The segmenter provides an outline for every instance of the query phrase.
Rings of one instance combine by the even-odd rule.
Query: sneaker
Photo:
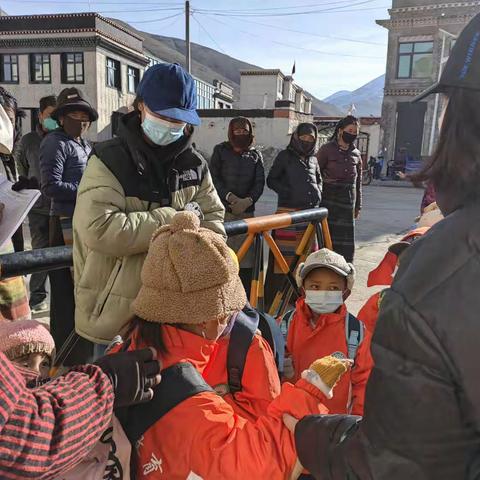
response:
[[[43,301],[39,303],[30,307],[31,309],[32,314],[36,314],[45,312],[49,310],[49,306],[47,302],[48,301]]]

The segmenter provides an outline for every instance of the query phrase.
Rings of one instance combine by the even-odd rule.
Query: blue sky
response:
[[[388,9],[392,5],[390,0],[190,0],[193,13],[191,41],[222,51],[234,57],[265,68],[279,68],[286,73],[290,73],[294,60],[296,64],[295,82],[318,97],[323,98],[339,90],[353,90],[385,72],[387,31],[374,23],[376,19],[388,18]],[[0,0],[1,7],[10,15],[68,12],[97,11],[106,16],[118,18],[130,23],[138,29],[167,36],[184,37],[183,0],[146,0],[142,1],[116,0],[81,1],[71,0]],[[290,15],[298,12],[306,12],[301,15]]]

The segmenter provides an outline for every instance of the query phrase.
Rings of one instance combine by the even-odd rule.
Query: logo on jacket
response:
[[[155,472],[163,473],[162,463],[162,459],[157,459],[157,458],[153,452],[151,456],[150,462],[147,463],[143,465],[143,475],[148,475]]]
[[[198,179],[198,175],[196,171],[194,169],[190,169],[182,172],[179,176],[180,180],[185,182],[189,181],[196,180]]]

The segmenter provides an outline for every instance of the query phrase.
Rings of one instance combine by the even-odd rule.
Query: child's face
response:
[[[346,290],[347,286],[346,278],[327,268],[317,268],[308,274],[304,282],[304,289],[307,290],[332,291],[340,291],[344,292]]]
[[[48,376],[51,364],[50,358],[48,355],[40,353],[32,353],[19,358],[15,362],[23,367],[27,368],[38,373],[42,378],[47,378]]]

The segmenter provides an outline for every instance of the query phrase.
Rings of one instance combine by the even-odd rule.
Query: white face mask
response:
[[[12,123],[10,119],[1,105],[0,106],[0,153],[6,154],[10,154],[12,150],[13,146],[14,129]]]
[[[314,313],[319,314],[333,313],[344,303],[343,298],[343,291],[334,291],[312,290],[306,290],[306,303]]]

